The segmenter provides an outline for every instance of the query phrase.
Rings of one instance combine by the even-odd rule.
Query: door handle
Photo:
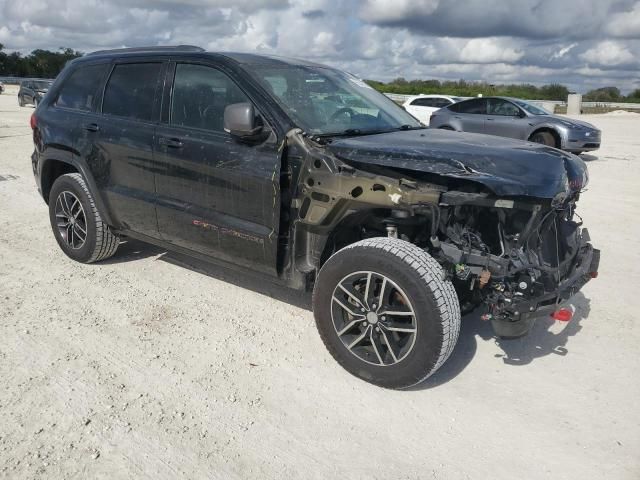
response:
[[[95,123],[90,123],[84,125],[85,130],[92,132],[98,132],[100,129],[99,125],[98,125]]]
[[[184,143],[180,140],[176,138],[159,137],[159,144],[162,145],[166,146],[170,148],[182,148]]]

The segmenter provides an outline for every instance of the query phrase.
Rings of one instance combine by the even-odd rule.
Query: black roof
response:
[[[218,58],[224,57],[238,64],[252,65],[280,66],[285,65],[310,66],[323,67],[323,65],[294,58],[271,55],[263,55],[250,53],[234,52],[209,52],[199,47],[190,45],[180,45],[176,46],[155,46],[102,50],[90,53],[80,58],[94,58],[100,56],[114,57],[147,56],[150,54],[180,56],[179,55],[214,57]]]

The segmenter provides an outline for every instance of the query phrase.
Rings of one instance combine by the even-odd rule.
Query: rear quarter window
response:
[[[102,113],[146,121],[152,121],[154,105],[162,63],[129,63],[116,65],[107,84],[103,102]]]
[[[93,107],[95,98],[98,94],[102,81],[108,67],[108,64],[95,64],[78,67],[64,82],[55,102],[55,106],[85,111],[91,111]]]

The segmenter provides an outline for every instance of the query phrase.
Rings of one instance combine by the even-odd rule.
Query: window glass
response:
[[[324,67],[284,65],[277,66],[247,65],[245,67],[283,109],[294,123],[310,134],[329,135],[371,134],[403,128],[421,128],[420,123],[402,108],[358,78],[352,75]]]
[[[471,114],[486,114],[486,99],[478,98],[480,99],[474,99],[458,103],[453,105],[449,108],[457,112]]]
[[[171,106],[171,115],[170,124],[217,131],[223,131],[224,111],[227,105],[246,102],[250,101],[234,82],[226,75],[217,69],[201,65],[189,64],[177,64],[176,69]]]
[[[502,99],[489,99],[488,108],[488,115],[514,116],[520,116],[520,111],[518,107],[512,103]]]
[[[442,108],[447,106],[451,104],[452,102],[447,99],[442,98],[440,99],[434,99],[434,106],[437,108]]]
[[[528,112],[534,115],[549,115],[549,112],[542,108],[536,106],[527,102],[519,100],[515,100],[515,103]]]
[[[419,106],[434,107],[435,103],[434,99],[430,98],[418,98],[413,101],[411,105],[415,106]]]
[[[161,67],[161,63],[145,63],[135,64],[120,64],[115,67],[108,82],[104,97],[102,113],[148,121],[152,120],[152,114]]]
[[[64,83],[62,87],[55,103],[57,106],[86,111],[91,111],[95,97],[98,93],[102,79],[108,66],[107,64],[95,64],[91,65],[81,66],[70,75]]]

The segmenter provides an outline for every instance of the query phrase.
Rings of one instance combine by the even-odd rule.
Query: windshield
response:
[[[32,82],[34,88],[38,90],[44,90],[48,89],[51,85],[52,82],[44,81],[34,81],[36,82]]]
[[[516,100],[515,103],[522,108],[528,112],[534,115],[549,115],[549,112],[541,108],[527,102],[520,100]]]
[[[283,108],[296,124],[308,133],[321,135],[356,134],[374,133],[401,129],[420,128],[421,124],[404,110],[388,98],[375,90],[356,77],[349,74],[328,68],[284,65],[275,67],[259,66],[250,67],[252,74]]]

